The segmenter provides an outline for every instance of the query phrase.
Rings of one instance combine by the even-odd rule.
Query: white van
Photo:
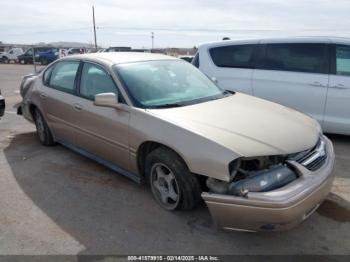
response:
[[[350,135],[350,39],[346,38],[307,37],[293,37],[295,38],[250,40],[240,41],[224,41],[200,45],[198,51],[192,63],[224,89],[242,92],[266,99],[293,108],[309,115],[319,121],[325,132]]]
[[[5,63],[9,63],[11,61],[16,61],[18,56],[22,54],[23,54],[23,50],[24,49],[15,47],[6,52],[2,52],[0,53],[0,57],[1,61]]]

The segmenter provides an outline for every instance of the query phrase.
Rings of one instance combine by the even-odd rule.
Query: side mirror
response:
[[[110,107],[119,109],[120,108],[120,104],[118,102],[118,95],[114,93],[99,93],[101,94],[96,94],[94,98],[94,105],[99,106],[106,107]]]

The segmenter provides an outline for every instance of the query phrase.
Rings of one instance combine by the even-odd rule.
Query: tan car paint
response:
[[[171,148],[183,158],[190,170],[194,173],[212,177],[226,181],[229,181],[229,175],[228,164],[239,156],[236,153],[229,149],[220,145],[209,139],[196,134],[186,128],[156,117],[147,110],[131,108],[130,131],[130,147],[132,160],[131,165],[134,166],[134,170],[136,170],[136,154],[141,144],[147,141],[152,141],[162,144]]]
[[[75,144],[76,142],[76,131],[74,125],[75,121],[74,116],[74,105],[76,98],[71,94],[66,93],[44,86],[42,86],[38,92],[40,99],[41,103],[42,111],[51,130],[53,130],[55,136],[68,142]],[[59,93],[59,95],[56,94]]]
[[[129,136],[128,132],[130,113],[126,111],[118,110],[108,107],[103,107],[95,106],[92,100],[79,97],[76,97],[74,103],[79,109],[74,108],[72,115],[72,118],[75,120],[73,124],[76,134],[76,140],[75,144],[79,147],[100,157],[106,160],[110,161],[127,170],[130,168],[129,159]]]
[[[284,154],[288,154],[303,151],[315,145],[320,135],[321,131],[318,123],[312,119],[298,112],[280,105],[240,93],[225,98],[189,106],[161,110],[157,109],[149,110],[154,115],[192,131],[217,143],[233,151],[242,156],[248,157],[253,156],[262,156]]]

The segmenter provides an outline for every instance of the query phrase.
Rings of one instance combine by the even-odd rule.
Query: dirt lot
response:
[[[330,135],[335,146],[336,156],[335,172],[337,177],[331,194],[318,211],[300,226],[289,232],[273,233],[253,233],[225,232],[215,229],[205,204],[192,212],[167,212],[158,206],[147,189],[61,146],[47,148],[40,145],[34,132],[34,126],[15,114],[15,104],[21,100],[17,91],[22,75],[33,71],[33,67],[24,65],[0,65],[0,86],[7,103],[6,116],[0,120],[0,254],[181,254],[185,253],[198,254],[350,254],[350,137]]]

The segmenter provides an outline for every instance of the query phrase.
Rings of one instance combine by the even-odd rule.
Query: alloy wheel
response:
[[[41,113],[36,113],[36,119],[35,124],[36,122],[37,131],[39,138],[42,142],[45,141],[45,128],[43,120],[41,115],[39,114]]]
[[[178,206],[180,198],[179,186],[176,180],[174,173],[165,165],[161,163],[157,163],[152,166],[151,173],[151,185],[152,191],[158,202],[166,209],[170,210],[174,210]]]

